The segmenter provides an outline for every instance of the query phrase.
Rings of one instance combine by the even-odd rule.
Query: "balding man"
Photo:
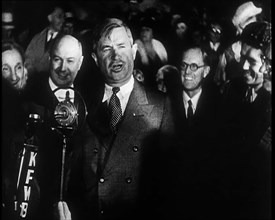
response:
[[[57,38],[50,52],[50,72],[39,76],[33,76],[30,80],[30,84],[28,84],[28,97],[31,102],[31,113],[36,113],[40,115],[43,120],[42,126],[38,131],[39,150],[36,159],[36,175],[40,188],[40,202],[37,219],[53,219],[53,204],[59,200],[60,186],[61,161],[62,157],[62,137],[56,130],[52,129],[57,123],[54,117],[54,111],[58,103],[69,97],[71,102],[74,103],[78,102],[79,96],[73,89],[78,89],[74,87],[74,82],[82,63],[83,58],[82,51],[82,47],[79,41],[71,35],[64,35]],[[79,133],[77,132],[67,141],[67,151],[68,155],[73,147],[73,143],[78,143]]]
[[[56,96],[56,101],[60,101],[64,100],[66,91],[62,89],[69,87],[74,87],[74,81],[81,66],[83,61],[82,48],[81,43],[77,39],[70,35],[63,35],[58,38],[52,48],[50,52],[50,73],[46,73],[41,76],[31,76],[28,91],[30,91],[29,95],[31,100],[39,104],[46,106],[45,104],[50,102],[46,102],[44,96],[48,97],[49,94]],[[58,91],[53,93],[57,88],[63,88]],[[73,90],[69,96],[74,96]],[[45,75],[47,77],[42,77]]]

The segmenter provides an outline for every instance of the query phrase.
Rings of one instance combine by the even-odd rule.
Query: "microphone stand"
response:
[[[61,174],[60,189],[60,197],[59,195],[60,201],[63,201],[63,196],[64,180],[64,174],[65,162],[66,148],[67,138],[64,134],[63,136],[63,140],[62,153],[62,161]]]
[[[52,130],[56,130],[58,134],[62,135],[62,140],[63,138],[62,145],[62,154],[61,167],[60,184],[60,190],[59,197],[60,201],[63,201],[64,184],[65,168],[65,163],[66,153],[68,137],[70,133],[73,129],[72,127],[62,127],[58,126],[57,128],[52,128]]]
[[[70,101],[69,91],[67,91],[66,94],[65,101],[59,102],[55,109],[54,114],[55,119],[57,123],[57,127],[52,127],[52,130],[56,130],[55,131],[62,136],[62,158],[61,165],[60,186],[60,192],[59,197],[60,201],[63,201],[64,184],[65,174],[65,166],[66,154],[67,144],[69,137],[72,137],[74,132],[78,128],[79,124],[78,119],[79,115],[78,110],[78,104],[76,107],[74,103]],[[79,95],[80,99],[82,102],[85,111],[84,112],[84,118],[86,118],[87,112],[85,103],[81,96]],[[73,88],[69,87],[66,89],[70,89],[74,91],[76,96],[77,93]],[[61,88],[57,88],[54,92],[54,93],[60,89]]]

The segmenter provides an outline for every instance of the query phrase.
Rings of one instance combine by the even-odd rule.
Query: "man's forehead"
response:
[[[2,53],[2,63],[4,62],[8,62],[6,61],[13,63],[23,62],[22,58],[20,54],[17,50],[13,49],[11,50],[7,50],[3,52]]]
[[[62,14],[64,13],[63,9],[60,7],[55,7],[52,13],[53,15],[57,15]]]
[[[262,53],[262,50],[260,49],[254,48],[254,47],[249,45],[245,43],[243,43],[242,46],[241,50],[242,54],[251,55],[259,55],[259,57]]]
[[[242,58],[246,59],[252,62],[258,62],[262,60],[261,57],[262,59],[262,54],[263,54],[261,50],[259,49],[254,48],[250,46],[246,46],[248,47],[242,47],[241,54]]]
[[[183,53],[183,57],[182,55],[183,60],[187,59],[190,60],[199,61],[203,60],[202,53],[201,49],[199,48],[192,48],[190,49],[189,49]]]
[[[106,33],[102,36],[100,40],[101,42],[112,41],[122,41],[129,40],[129,36],[128,36],[125,28],[123,27],[118,27],[116,28],[115,28]]]

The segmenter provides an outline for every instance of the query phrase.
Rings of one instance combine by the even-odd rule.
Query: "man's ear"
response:
[[[81,56],[80,60],[79,61],[78,71],[79,71],[83,62],[84,56]]]
[[[210,66],[206,66],[204,69],[204,74],[203,75],[205,79],[207,75],[208,75],[210,71]]]
[[[92,52],[92,54],[91,55],[95,62],[98,67],[98,62],[96,54]]]
[[[52,14],[49,14],[47,17],[49,22],[51,23],[52,21]]]
[[[133,58],[135,59],[137,51],[138,46],[137,46],[136,42],[134,45],[133,43],[132,50]]]

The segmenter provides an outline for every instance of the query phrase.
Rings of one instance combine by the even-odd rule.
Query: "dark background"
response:
[[[231,17],[239,5],[249,0],[178,0],[144,0],[140,2],[140,7],[143,12],[146,8],[153,7],[162,7],[162,5],[170,5],[174,10],[183,11],[190,11],[192,7],[205,8],[214,16],[227,19]],[[36,32],[43,29],[48,24],[47,19],[47,8],[53,1],[10,1],[2,1],[2,11],[9,10],[14,11],[14,21],[18,29],[21,28],[29,27]],[[75,9],[80,7],[85,9],[88,12],[90,21],[91,20],[101,16],[108,16],[119,10],[123,11],[127,11],[127,0],[86,0],[84,1],[64,1],[66,4]],[[264,14],[270,19],[271,13],[271,0],[258,0],[254,3],[260,5],[263,9]]]

